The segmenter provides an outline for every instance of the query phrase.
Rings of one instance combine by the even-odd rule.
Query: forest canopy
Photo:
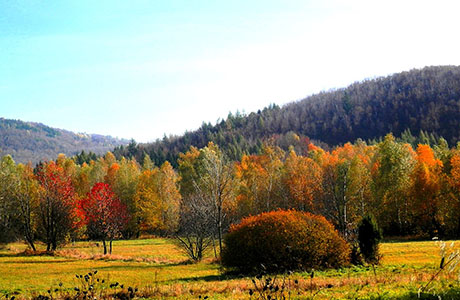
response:
[[[275,138],[277,145],[287,151],[290,145],[295,145],[300,152],[304,150],[303,137],[307,137],[325,148],[336,146],[359,139],[368,141],[381,138],[390,132],[398,137],[408,132],[417,136],[422,131],[437,138],[442,137],[452,146],[460,139],[460,67],[452,66],[436,66],[399,73],[384,77],[357,82],[345,88],[323,92],[283,106],[273,104],[261,110],[247,114],[238,112],[234,114],[230,113],[226,119],[218,121],[215,125],[204,123],[198,130],[186,132],[183,136],[169,136],[152,143],[140,144],[132,143],[128,146],[117,147],[114,151],[115,156],[135,157],[140,162],[147,153],[158,166],[168,159],[174,166],[180,153],[187,151],[191,145],[201,149],[211,141],[218,145],[228,157],[234,160],[240,160],[243,155],[260,153],[263,141]],[[296,136],[300,137],[301,141],[295,141]]]

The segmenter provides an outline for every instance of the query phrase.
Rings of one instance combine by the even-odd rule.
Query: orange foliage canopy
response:
[[[230,231],[225,238],[225,246],[222,253],[222,264],[228,268],[234,268],[242,272],[249,272],[259,269],[262,263],[268,270],[294,270],[298,269],[338,267],[348,263],[350,251],[348,244],[342,239],[332,225],[324,217],[291,210],[287,211],[279,210],[244,218],[239,225],[232,225]]]

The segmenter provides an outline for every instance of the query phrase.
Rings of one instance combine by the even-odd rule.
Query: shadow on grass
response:
[[[17,252],[0,253],[0,259],[1,257],[8,258],[28,258],[43,257],[47,257],[62,258],[60,259],[55,261],[46,261],[49,262],[67,262],[74,261],[74,259],[62,259],[63,257],[54,252],[46,251],[37,251],[25,250],[27,251]],[[42,263],[42,261],[30,262],[32,261],[22,261],[20,262],[31,263]],[[8,261],[8,263],[14,263],[14,261]]]
[[[100,270],[104,270],[108,271],[113,270],[120,270],[135,269],[133,270],[140,269],[145,269],[160,270],[164,268],[166,269],[171,267],[175,267],[179,266],[188,265],[188,263],[181,262],[177,263],[161,264],[148,263],[130,264],[123,264],[127,261],[115,260],[111,260],[106,262],[120,263],[121,264],[102,266],[98,266],[97,269]]]
[[[50,260],[40,261],[22,260],[11,260],[9,261],[3,262],[1,263],[14,264],[49,264],[64,263],[75,262],[75,260]]]
[[[175,279],[174,281],[185,282],[206,281],[204,282],[222,281],[236,279],[243,278],[243,276],[239,275],[220,274],[222,275],[211,275],[195,277],[188,277]]]
[[[18,254],[14,253],[0,253],[0,258],[3,257],[18,257]]]

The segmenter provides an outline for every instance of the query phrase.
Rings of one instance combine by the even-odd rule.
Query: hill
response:
[[[0,118],[0,155],[5,155],[10,154],[16,162],[26,163],[29,162],[36,163],[42,160],[46,160],[55,159],[59,153],[63,153],[69,156],[76,154],[83,150],[87,152],[91,151],[97,154],[101,154],[117,146],[130,143],[126,140],[121,140],[108,136],[93,134],[78,134],[68,131],[49,127],[40,123],[26,122],[15,120]]]
[[[157,165],[166,160],[175,163],[180,152],[184,152],[191,146],[204,147],[209,140],[216,143],[233,159],[239,159],[243,153],[255,153],[260,150],[262,140],[272,139],[284,148],[292,144],[299,148],[308,143],[303,137],[308,137],[332,146],[359,139],[367,140],[376,139],[390,132],[397,136],[408,130],[414,133],[425,131],[445,138],[451,145],[460,140],[460,66],[435,66],[394,74],[389,76],[357,82],[345,88],[323,92],[283,106],[272,105],[262,110],[245,115],[238,113],[229,115],[226,120],[219,121],[214,125],[204,123],[199,129],[180,136],[165,137],[152,143],[115,148],[115,155],[134,156],[140,161],[147,153]]]

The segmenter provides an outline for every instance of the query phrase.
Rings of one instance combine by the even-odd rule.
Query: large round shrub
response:
[[[223,266],[229,269],[234,269],[243,273],[255,272],[262,267],[271,272],[316,268],[315,269],[339,267],[348,263],[350,251],[349,245],[342,239],[334,228],[324,217],[296,211],[284,211],[280,210],[246,218],[236,225],[232,225],[230,232],[224,237],[224,246],[221,257]]]

